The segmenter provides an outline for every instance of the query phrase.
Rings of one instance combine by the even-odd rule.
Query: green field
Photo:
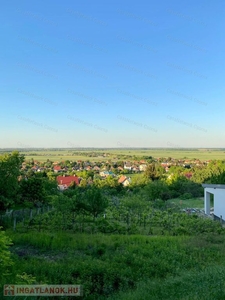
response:
[[[13,274],[29,274],[34,280],[33,282],[44,284],[82,284],[84,293],[83,300],[128,300],[132,299],[141,300],[160,300],[164,299],[173,300],[216,300],[225,299],[225,287],[224,283],[225,269],[224,261],[225,255],[224,248],[225,236],[214,233],[202,234],[195,236],[152,236],[130,235],[77,234],[64,232],[40,232],[18,233],[7,231],[13,243],[11,249],[14,259]],[[14,297],[4,297],[4,299],[14,300]],[[53,297],[43,297],[49,300]],[[34,300],[38,298],[30,297]]]
[[[91,149],[89,148],[81,149],[74,149],[68,148],[70,149],[18,149],[21,153],[25,154],[26,159],[32,158],[38,161],[45,161],[48,159],[52,161],[61,161],[70,160],[74,161],[81,160],[97,161],[123,159],[128,159],[134,157],[140,159],[147,156],[151,156],[155,158],[162,157],[166,158],[170,157],[178,159],[186,158],[187,159],[192,159],[196,158],[202,160],[225,160],[225,149],[196,149],[178,148],[174,149],[168,148],[131,148],[133,149],[128,148],[124,149],[117,148],[99,149],[95,148]],[[97,152],[99,156],[95,157],[90,157],[92,152]],[[1,152],[5,152],[6,150],[2,149],[1,148]],[[87,155],[80,155],[81,152]],[[103,157],[104,153],[109,154]],[[11,151],[14,149],[8,149],[7,151]]]
[[[173,203],[177,205],[182,209],[189,208],[194,208],[203,209],[204,207],[204,198],[200,198],[184,199],[186,200],[176,198],[176,199],[167,200],[168,203]]]

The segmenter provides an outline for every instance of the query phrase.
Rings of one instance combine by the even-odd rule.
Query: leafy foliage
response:
[[[18,178],[20,174],[20,171],[21,165],[24,159],[24,155],[20,155],[18,151],[15,151],[11,153],[13,154],[5,154],[0,156],[0,207],[0,211],[5,209],[10,206],[9,205],[14,203],[17,198],[17,194],[19,187]]]
[[[87,190],[85,194],[86,202],[86,208],[92,215],[95,219],[100,213],[104,212],[104,211],[108,205],[108,201],[107,199],[101,192],[98,188],[92,187],[88,189]]]
[[[31,202],[34,204],[39,205],[44,202],[45,196],[45,191],[43,181],[34,177],[30,177],[32,178],[22,180],[20,187],[20,191],[23,201]]]
[[[145,176],[153,181],[159,179],[165,172],[164,168],[161,167],[161,165],[154,163],[150,163],[147,167],[147,168],[145,172]]]

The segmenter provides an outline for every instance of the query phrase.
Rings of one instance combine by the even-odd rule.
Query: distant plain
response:
[[[99,161],[116,160],[127,159],[142,159],[146,157],[160,158],[159,157],[167,158],[169,157],[177,159],[190,159],[211,160],[225,160],[225,149],[207,149],[199,148],[201,149],[193,148],[195,149],[181,148],[115,148],[79,148],[45,149],[37,149],[31,148],[25,149],[20,148],[16,149],[0,149],[0,153],[8,152],[13,150],[17,150],[25,155],[25,159],[28,160],[32,158],[37,161],[41,161],[42,162],[48,159],[52,161],[63,161],[67,160],[74,161],[80,160]],[[93,158],[93,153],[96,155]]]

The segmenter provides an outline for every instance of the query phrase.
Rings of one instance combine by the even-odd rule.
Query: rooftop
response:
[[[202,187],[205,188],[222,189],[225,189],[225,184],[202,184]]]

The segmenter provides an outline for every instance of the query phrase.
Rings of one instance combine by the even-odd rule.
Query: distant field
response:
[[[47,160],[48,159],[55,162],[58,161],[63,161],[68,160],[72,161],[85,160],[94,161],[98,161],[107,160],[106,158],[81,156],[78,155],[64,154],[61,153],[57,155],[51,155],[47,154],[39,155],[30,155],[26,153],[24,153],[25,155],[25,159],[28,160],[32,158],[37,161],[38,161],[42,162]]]
[[[127,155],[145,156],[162,157],[183,158],[187,158],[191,159],[193,158],[197,158],[205,160],[216,159],[225,159],[225,149],[172,149],[120,149],[115,149],[117,150],[112,150],[112,153]]]
[[[132,149],[129,148],[125,149],[89,149],[73,149],[68,149],[31,149],[18,149],[20,152],[25,154],[26,159],[32,158],[39,161],[45,161],[49,159],[53,161],[78,160],[82,160],[99,161],[118,158],[123,160],[123,156],[127,156],[128,160],[130,158],[128,156],[134,156],[138,159],[144,156],[151,156],[155,158],[162,157],[166,158],[169,157],[180,159],[185,158],[190,159],[197,158],[201,160],[209,160],[214,159],[221,160],[225,160],[225,149],[176,149],[167,149],[169,148],[161,149],[163,148],[155,149],[138,148]],[[89,157],[85,155],[81,156],[79,152],[91,153],[96,152],[100,153],[98,157]],[[111,155],[105,157],[101,156],[105,153],[109,153]],[[4,152],[4,149],[1,149],[1,152]],[[12,148],[7,151],[12,151]]]

